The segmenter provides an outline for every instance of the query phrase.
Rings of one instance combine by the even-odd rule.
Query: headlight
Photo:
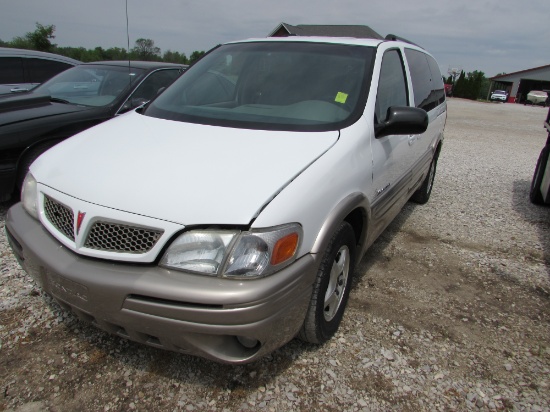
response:
[[[301,226],[293,224],[267,230],[246,232],[217,230],[195,230],[183,233],[170,245],[159,263],[163,267],[209,275],[236,278],[252,278],[266,276],[286,266],[295,260],[302,234]]]
[[[35,179],[32,174],[28,172],[24,180],[22,185],[21,196],[21,201],[24,208],[28,213],[36,219],[38,219],[38,198],[37,183]]]
[[[238,232],[234,231],[201,231],[197,230],[184,233],[177,238],[170,246],[164,255],[160,263],[163,266],[186,271],[197,272],[209,275],[217,275],[225,257],[228,249]]]

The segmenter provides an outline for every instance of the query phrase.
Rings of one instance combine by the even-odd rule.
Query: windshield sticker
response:
[[[338,92],[335,98],[335,102],[342,103],[343,105],[346,101],[348,97],[348,94],[342,92]]]

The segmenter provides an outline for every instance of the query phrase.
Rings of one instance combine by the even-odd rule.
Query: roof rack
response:
[[[411,41],[393,34],[388,34],[385,38],[385,40],[396,41],[400,41],[408,43],[418,47],[423,48],[423,47]]]

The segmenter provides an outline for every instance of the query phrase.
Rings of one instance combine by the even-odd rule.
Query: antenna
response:
[[[128,66],[130,81],[130,85],[132,81],[132,76],[130,76],[131,72],[130,59],[130,49],[129,28],[128,9],[128,0],[126,0],[126,19],[127,39],[127,46],[128,62]]]

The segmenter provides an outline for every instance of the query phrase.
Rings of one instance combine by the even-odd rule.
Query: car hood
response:
[[[50,102],[50,96],[27,94],[26,95],[16,96],[15,95],[3,96],[0,99],[0,126],[4,126],[20,122],[47,117],[84,111],[90,109],[90,107],[80,106],[69,104]]]
[[[67,140],[45,153],[32,165],[31,170],[38,182],[69,195],[94,204],[186,225],[207,224],[248,225],[272,198],[337,141],[340,132],[295,132],[248,130],[192,124],[153,118],[132,112],[87,130]]]

